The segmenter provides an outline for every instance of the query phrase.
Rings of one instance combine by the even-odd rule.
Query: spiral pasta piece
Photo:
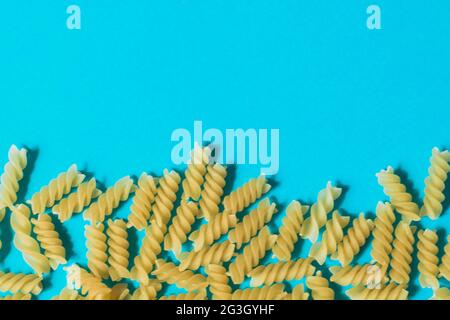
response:
[[[395,237],[393,243],[393,249],[391,253],[391,257],[390,266],[391,269],[389,274],[390,278],[398,284],[408,284],[410,277],[413,248],[415,240],[414,235],[416,228],[411,226],[406,221],[400,221],[395,230]]]
[[[281,227],[279,229],[279,235],[275,244],[272,250],[274,256],[281,260],[285,261],[290,260],[292,251],[294,250],[294,247],[298,240],[298,235],[301,229],[305,213],[306,213],[309,208],[308,206],[303,206],[297,201],[292,201],[289,205],[286,210],[286,216],[283,218]]]
[[[437,219],[441,214],[443,210],[442,203],[445,199],[443,192],[450,168],[449,162],[450,160],[450,154],[447,150],[442,152],[436,147],[432,149],[432,155],[430,159],[430,166],[428,171],[429,175],[425,180],[425,189],[424,191],[425,195],[422,207],[420,211],[421,215],[427,215],[432,219]]]
[[[183,191],[183,198],[188,199],[199,200],[202,191],[201,187],[204,183],[206,171],[206,167],[209,161],[210,151],[208,147],[202,148],[197,145],[195,145],[194,149],[191,154],[191,159],[185,172],[185,178],[182,183]]]
[[[350,217],[345,217],[341,216],[337,210],[335,210],[332,217],[326,224],[325,230],[322,236],[322,241],[314,243],[311,248],[308,256],[314,258],[318,263],[322,265],[325,261],[327,256],[335,253],[338,248],[338,244],[343,240],[344,236],[343,229],[349,224]]]
[[[292,292],[285,295],[284,300],[308,300],[309,298],[309,293],[305,292],[304,288],[302,284],[297,284],[292,290]]]
[[[131,298],[130,292],[126,283],[118,283],[113,286],[110,293],[109,300],[121,301],[122,300],[130,300]]]
[[[57,177],[51,180],[47,185],[43,187],[37,192],[33,194],[31,200],[27,201],[31,205],[33,214],[37,214],[44,213],[46,209],[51,207],[65,195],[69,193],[73,187],[77,187],[84,180],[85,176],[79,172],[76,165],[74,164],[65,172],[60,173]]]
[[[215,264],[208,264],[205,269],[207,275],[207,279],[209,287],[209,291],[211,292],[213,300],[231,300],[232,289],[229,284],[226,268],[221,265]]]
[[[326,224],[327,220],[327,216],[333,209],[335,200],[342,194],[342,189],[332,186],[331,182],[328,182],[326,188],[320,191],[318,195],[316,203],[311,206],[310,215],[304,222],[301,229],[300,234],[304,239],[309,239],[312,243],[316,242],[319,234],[319,230]]]
[[[370,289],[363,286],[359,285],[350,289],[346,291],[347,296],[352,300],[406,300],[408,296],[408,292],[403,285],[396,285],[395,283],[391,283],[386,286],[382,288],[376,289]]]
[[[319,270],[314,276],[310,276],[306,278],[306,285],[311,291],[311,295],[313,300],[334,300],[335,294],[333,290],[329,287],[329,283],[327,279],[323,277],[321,272]]]
[[[140,287],[135,290],[130,299],[133,300],[156,300],[157,298],[158,291],[160,291],[162,287],[162,286],[158,281],[159,285],[155,285],[151,284],[147,285],[141,285]]]
[[[231,242],[227,240],[220,243],[216,243],[209,247],[206,247],[201,250],[196,252],[194,251],[182,253],[180,256],[181,261],[179,267],[180,271],[183,271],[187,269],[196,270],[203,266],[204,267],[210,264],[218,264],[224,262],[228,262],[232,257],[234,253],[235,249],[235,244],[231,243]]]
[[[41,253],[41,249],[38,242],[33,238],[31,237],[32,229],[32,225],[30,221],[31,212],[27,205],[20,204],[19,206],[13,208],[10,223],[12,228],[15,233],[14,242],[15,247],[21,252],[26,263],[39,275],[50,272],[50,264],[48,258]]]
[[[3,221],[5,216],[6,212],[5,208],[1,209],[0,210],[0,224]],[[0,250],[2,247],[2,242],[0,239]]]
[[[194,251],[199,251],[205,247],[211,244],[229,231],[230,228],[235,226],[237,221],[236,215],[228,211],[224,211],[223,213],[219,214],[212,219],[209,223],[204,224],[197,230],[192,233],[189,237],[190,240],[193,241],[194,247]]]
[[[272,235],[268,228],[269,227],[264,227],[257,236],[253,238],[250,242],[229,266],[229,270],[228,274],[231,278],[234,284],[239,284],[243,282],[246,274],[248,274],[252,269],[258,265],[260,261],[265,255],[268,250],[273,246],[276,241],[277,237],[276,235]]]
[[[109,252],[108,262],[110,266],[109,271],[110,278],[114,281],[118,281],[124,278],[128,278],[129,276],[128,266],[129,260],[129,252],[128,250],[129,246],[127,228],[125,221],[120,219],[113,220],[109,220],[108,223],[107,235],[109,239],[107,240],[108,248],[108,254]]]
[[[83,218],[90,221],[92,225],[93,224],[104,221],[105,217],[110,215],[113,211],[113,210],[119,206],[120,202],[127,200],[130,194],[130,193],[134,192],[134,186],[133,181],[128,175],[126,177],[119,179],[114,185],[110,187],[103,193],[98,197],[96,202],[92,203],[88,208],[83,214]]]
[[[205,178],[204,187],[201,193],[200,201],[199,203],[202,216],[208,221],[209,221],[215,216],[219,213],[219,206],[223,194],[223,190],[226,184],[225,179],[227,175],[227,171],[225,167],[219,164],[212,165],[207,165],[207,172]]]
[[[361,265],[350,266],[348,265],[343,267],[339,266],[333,266],[329,268],[332,274],[330,280],[342,286],[346,286],[350,285],[354,286],[361,285],[370,287],[374,288],[383,284],[387,282],[387,277],[385,277],[386,271],[381,268],[380,266],[371,264],[365,264]]]
[[[394,169],[389,165],[386,170],[382,170],[378,173],[376,175],[378,179],[378,183],[382,186],[386,195],[390,197],[390,201],[392,205],[403,217],[409,221],[416,221],[420,220],[419,209],[416,203],[413,202],[411,194],[407,192],[406,187],[401,181],[400,177],[394,173]]]
[[[419,276],[419,281],[420,285],[424,288],[428,288],[439,289],[439,283],[437,277],[439,273],[439,268],[438,266],[439,260],[437,255],[439,250],[437,245],[438,239],[437,233],[429,229],[424,231],[419,229],[418,236],[418,242],[417,246],[418,250],[418,258],[419,262],[418,269],[420,273]]]
[[[107,287],[104,283],[102,283],[101,279],[90,273],[84,269],[79,268],[79,273],[80,277],[79,280],[79,284],[81,289],[81,293],[85,295],[87,294],[87,299],[92,300],[109,300],[111,296],[111,288]]]
[[[101,223],[94,225],[85,225],[85,233],[87,252],[86,256],[88,261],[88,266],[93,275],[102,279],[105,279],[109,277],[109,268],[107,264],[108,257],[107,252],[107,238],[104,232],[104,225]]]
[[[72,301],[77,300],[81,300],[83,299],[76,290],[71,289],[67,288],[63,288],[59,294],[51,298],[51,300],[68,300]]]
[[[360,251],[366,242],[367,238],[370,236],[371,232],[374,227],[373,221],[369,219],[365,219],[362,212],[358,218],[353,219],[352,226],[342,240],[338,245],[337,250],[332,256],[333,259],[337,260],[344,266],[348,265]]]
[[[26,294],[19,292],[12,295],[8,295],[6,296],[0,297],[0,300],[31,300],[31,294]]]
[[[450,289],[448,288],[443,287],[436,290],[435,290],[433,295],[432,300],[450,300]]]
[[[159,186],[157,190],[157,193],[153,207],[153,213],[152,224],[155,221],[161,226],[165,225],[169,222],[176,198],[176,193],[178,192],[179,186],[181,179],[180,175],[174,171],[169,172],[166,168],[163,173],[163,177],[159,180]]]
[[[242,211],[270,190],[271,186],[268,184],[265,176],[260,176],[260,177],[251,179],[246,183],[225,197],[223,201],[224,209],[231,212],[233,214],[235,214]]]
[[[376,218],[374,223],[375,225],[373,232],[373,238],[374,236],[371,252],[371,256],[373,260],[383,266],[389,266],[390,257],[389,256],[392,250],[392,245],[394,229],[393,225],[395,221],[395,215],[390,204],[386,203],[379,202],[376,209]]]
[[[138,187],[133,198],[133,202],[130,208],[130,213],[128,217],[128,226],[136,228],[138,230],[143,230],[147,226],[150,219],[150,213],[152,209],[152,205],[155,201],[157,190],[157,180],[151,176],[145,173],[142,173],[138,181]]]
[[[203,290],[208,286],[207,280],[204,276],[200,274],[196,274],[189,270],[180,271],[178,267],[174,264],[161,259],[157,259],[156,264],[157,268],[152,272],[152,275],[156,276],[158,280],[166,282],[170,284],[176,284],[178,287],[183,288],[189,291],[199,290]]]
[[[181,252],[183,242],[184,244],[187,240],[187,235],[191,230],[199,211],[198,205],[193,202],[188,202],[182,198],[180,204],[176,210],[176,216],[172,219],[172,223],[169,227],[168,232],[164,240],[164,246],[165,250],[172,250],[177,257]]]
[[[62,222],[64,222],[70,219],[74,213],[79,213],[92,202],[92,200],[98,197],[102,193],[97,187],[95,177],[86,182],[80,184],[75,192],[71,193],[67,198],[62,199],[59,203],[52,207],[53,214],[57,215],[58,219]]]
[[[37,295],[42,291],[42,278],[37,275],[33,274],[15,273],[6,273],[0,271],[0,291],[3,292],[10,291],[8,292],[15,293],[19,292],[27,294],[30,293]]]
[[[161,296],[159,300],[206,300],[206,294],[205,290],[200,290],[202,291],[194,291],[186,293],[177,294],[175,295]]]
[[[282,300],[287,295],[284,291],[284,284],[273,284],[275,285],[270,285],[259,288],[255,288],[237,289],[232,293],[231,300]]]
[[[52,221],[50,215],[43,213],[39,214],[37,219],[31,219],[31,221],[34,226],[34,232],[40,245],[44,251],[44,255],[48,258],[50,265],[53,270],[57,269],[58,265],[67,263],[65,256],[66,252],[60,237],[59,233],[55,230],[55,226]]]
[[[450,281],[450,236],[447,236],[447,243],[445,247],[444,248],[444,254],[442,257],[442,261],[440,267],[440,272],[439,276],[442,277],[443,277],[447,280]]]
[[[248,275],[251,279],[250,286],[255,287],[262,285],[269,285],[278,282],[297,280],[313,275],[316,269],[312,264],[312,258],[303,259],[301,258],[297,260],[292,261],[272,263],[259,266],[249,272]]]
[[[4,167],[4,171],[0,178],[0,210],[7,207],[11,209],[17,200],[17,194],[19,190],[19,182],[23,177],[23,172],[27,164],[27,150],[23,148],[19,150],[15,145],[12,145],[9,150],[8,155],[8,161]]]

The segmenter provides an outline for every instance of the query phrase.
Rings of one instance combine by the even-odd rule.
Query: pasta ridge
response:
[[[31,293],[36,295],[40,293],[43,289],[42,284],[42,279],[40,276],[33,274],[17,273],[13,273],[9,272],[7,273],[0,271],[0,291],[4,292],[7,291],[14,293],[20,292],[26,294]]]
[[[17,200],[17,193],[19,190],[19,183],[23,177],[23,172],[27,164],[27,150],[23,148],[19,150],[15,145],[12,145],[8,152],[8,161],[4,167],[4,171],[0,177],[0,209],[3,209],[7,207],[11,209]]]
[[[99,223],[95,225],[85,225],[85,231],[86,245],[87,251],[86,255],[88,262],[88,266],[93,275],[102,279],[105,279],[109,277],[109,268],[107,264],[108,257],[107,252],[107,238],[104,232],[104,227],[103,223]]]
[[[183,191],[183,198],[192,199],[196,201],[199,200],[202,191],[201,188],[204,182],[207,169],[206,168],[209,161],[209,157],[211,152],[208,147],[202,148],[197,145],[195,145],[194,149],[191,153],[191,158],[189,163],[185,172],[185,178],[182,183]]]
[[[115,220],[109,220],[107,232],[108,240],[107,239],[109,257],[108,258],[108,262],[110,266],[109,271],[110,278],[114,281],[118,281],[124,278],[128,278],[129,276],[128,266],[129,262],[129,247],[127,227],[125,220],[117,219]]]
[[[147,226],[150,219],[150,215],[152,208],[152,206],[155,200],[157,192],[157,179],[156,179],[144,172],[139,178],[138,182],[138,186],[136,190],[133,198],[133,202],[130,208],[130,213],[128,217],[128,227],[133,227],[139,230],[143,230]]]
[[[181,178],[177,172],[173,171],[169,172],[166,168],[163,173],[163,177],[159,181],[159,186],[157,190],[157,193],[153,207],[153,216],[150,223],[154,223],[154,221],[161,226],[163,225],[167,225],[170,220],[172,211],[177,197],[176,195],[178,191]]]
[[[413,248],[415,240],[414,235],[416,228],[411,226],[407,223],[403,221],[400,221],[395,230],[395,237],[393,243],[393,249],[391,253],[391,258],[390,265],[391,269],[389,274],[390,278],[398,284],[408,284],[410,277],[411,267]]]
[[[395,215],[390,204],[386,203],[379,202],[376,209],[376,218],[374,223],[375,225],[373,232],[373,240],[371,254],[372,260],[378,263],[383,266],[389,266],[390,257],[389,256],[392,250],[392,244],[394,237],[394,229],[393,225],[395,221]]]
[[[223,190],[226,183],[225,179],[227,175],[227,168],[217,163],[216,164],[207,166],[207,172],[205,176],[204,188],[202,190],[199,203],[202,216],[208,221],[209,221],[215,216],[219,213],[219,206],[223,194]]]
[[[440,277],[444,277],[445,279],[450,281],[450,236],[447,236],[447,243],[444,248],[444,254],[442,257],[442,261],[440,267]]]
[[[226,268],[221,265],[217,264],[208,264],[205,269],[207,275],[207,279],[209,287],[209,291],[211,292],[213,300],[231,300],[232,290],[229,284]]]
[[[209,247],[205,247],[199,251],[192,251],[189,253],[182,253],[180,257],[181,261],[179,267],[180,271],[183,271],[187,269],[196,270],[203,266],[204,267],[210,264],[218,264],[224,262],[228,262],[233,256],[235,249],[235,244],[231,243],[231,242],[227,240],[220,243],[216,243]]]
[[[420,285],[424,288],[429,288],[438,289],[439,285],[437,277],[439,273],[439,268],[438,266],[439,260],[437,255],[439,250],[437,246],[438,238],[437,233],[429,229],[424,230],[419,230],[418,235],[418,244],[417,242],[419,264],[418,267],[420,273],[419,276],[419,281]]]

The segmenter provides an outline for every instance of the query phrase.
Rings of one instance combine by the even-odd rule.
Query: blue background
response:
[[[22,186],[21,200],[27,199],[50,179],[74,162],[107,186],[126,174],[137,176],[143,171],[160,174],[165,167],[171,167],[171,132],[177,128],[193,129],[193,120],[202,120],[205,128],[280,128],[280,172],[272,179],[277,183],[271,194],[283,208],[292,198],[311,204],[329,179],[345,187],[344,197],[339,204],[345,213],[354,215],[362,211],[372,216],[377,202],[386,199],[376,181],[375,173],[390,164],[400,170],[417,201],[421,201],[431,148],[435,146],[448,147],[450,142],[447,120],[450,115],[450,28],[448,24],[450,1],[339,1],[335,0],[297,1],[234,0],[192,1],[52,1],[48,0],[32,1],[16,0],[0,5],[0,99],[1,117],[0,162],[6,163],[8,147],[13,143],[31,148],[32,165]],[[86,263],[82,219],[78,216],[61,227],[72,262]],[[12,237],[6,219],[0,226],[5,247],[0,250],[0,269],[15,271],[30,271],[11,244]],[[65,273],[60,269],[45,280],[46,289],[39,298],[50,298],[65,285]],[[366,28],[366,7],[373,3],[380,5],[382,12],[382,30],[371,31]],[[66,7],[74,2],[82,9],[82,30],[67,30],[66,25]],[[450,213],[446,212],[438,221],[423,220],[422,225],[440,230],[442,252],[445,234],[450,230]],[[238,185],[259,173],[258,166],[239,166],[234,174],[233,185]],[[432,290],[419,288],[416,280],[410,288],[412,298],[429,298]],[[297,250],[304,256],[310,248],[304,241]],[[369,261],[369,245],[357,262]],[[116,216],[127,217],[128,202],[118,212]],[[275,219],[280,222],[283,211]]]

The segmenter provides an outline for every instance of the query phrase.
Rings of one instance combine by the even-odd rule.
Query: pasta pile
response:
[[[418,274],[420,286],[434,290],[431,299],[450,299],[450,290],[442,285],[441,279],[450,280],[450,235],[442,253],[438,246],[439,236],[435,230],[421,228],[419,221],[425,217],[436,219],[443,213],[444,189],[450,166],[450,152],[433,148],[428,175],[425,181],[425,194],[422,207],[416,203],[392,167],[380,171],[376,176],[389,201],[377,203],[375,219],[369,219],[363,213],[353,218],[342,214],[336,204],[343,190],[329,183],[318,192],[316,203],[306,205],[295,200],[288,205],[284,213],[279,213],[276,204],[265,196],[271,188],[265,176],[253,178],[225,196],[227,167],[210,162],[210,149],[196,146],[184,175],[166,169],[160,178],[143,173],[136,182],[127,176],[102,191],[94,178],[87,180],[74,164],[50,181],[23,203],[17,203],[20,185],[27,163],[27,151],[13,146],[9,149],[8,161],[0,178],[0,222],[5,223],[5,213],[9,211],[10,225],[14,235],[14,245],[34,272],[29,274],[0,271],[0,292],[9,292],[2,300],[31,299],[43,292],[43,276],[61,267],[67,272],[68,284],[53,300],[189,300],[193,299],[242,300],[332,300],[336,298],[335,286],[352,286],[345,292],[349,299],[401,300],[408,299],[414,253],[418,259]],[[84,230],[87,264],[66,265],[69,258],[55,222],[64,223],[80,213],[85,221]],[[129,234],[133,230],[144,234],[138,254],[132,258],[130,252]],[[127,220],[115,218],[112,213],[129,198],[132,202]],[[312,242],[308,257],[294,257],[296,243],[305,241]],[[355,264],[355,257],[371,242],[371,263]],[[163,285],[174,285],[186,292],[175,295],[161,295]],[[281,224],[276,231],[268,225],[278,213],[282,216]],[[296,283],[289,289],[286,282],[303,280],[306,286]],[[335,261],[331,267],[324,266],[327,261]],[[264,262],[267,257],[272,257],[271,262]],[[248,280],[249,286],[241,285]]]

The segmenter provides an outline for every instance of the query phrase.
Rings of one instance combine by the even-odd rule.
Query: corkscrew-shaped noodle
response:
[[[128,250],[129,246],[127,228],[125,220],[117,219],[115,220],[109,220],[108,223],[107,235],[109,239],[107,240],[108,246],[108,254],[109,252],[108,262],[110,266],[109,273],[110,276],[113,281],[118,281],[124,278],[128,278],[129,276],[128,266],[129,260],[129,252]]]
[[[393,235],[394,229],[393,225],[395,221],[395,215],[390,204],[386,203],[379,202],[376,209],[376,218],[374,223],[375,225],[373,232],[373,240],[371,254],[372,259],[376,262],[383,266],[389,266],[390,257],[389,256],[392,250],[392,242],[394,237]]]
[[[77,291],[72,289],[67,288],[63,288],[58,295],[55,296],[50,299],[53,300],[68,300],[72,301],[77,300],[83,300],[83,296],[82,298]]]
[[[439,250],[437,246],[438,238],[437,233],[429,229],[424,231],[419,229],[418,236],[418,241],[417,245],[418,251],[418,258],[419,262],[418,269],[420,273],[419,276],[419,281],[420,285],[424,288],[428,288],[439,289],[439,283],[437,277],[439,273],[439,268],[438,266],[439,260],[437,255]]]
[[[431,300],[450,300],[450,289],[445,287],[442,287],[434,291],[433,298],[432,296]]]
[[[378,183],[382,186],[386,195],[390,197],[390,201],[392,205],[405,219],[409,220],[416,221],[420,220],[419,209],[416,203],[413,202],[411,194],[407,192],[406,187],[401,181],[400,177],[394,173],[394,169],[389,165],[386,170],[382,170],[378,173],[376,175],[378,179]]]
[[[126,283],[117,283],[119,284],[115,284],[111,289],[109,300],[130,300],[131,297],[130,292]]]
[[[49,259],[50,265],[55,271],[59,264],[64,264],[67,262],[65,256],[66,254],[65,247],[64,247],[59,234],[55,229],[55,227],[49,215],[44,213],[39,214],[37,219],[30,219],[34,226],[34,232],[40,245],[44,251],[44,255]]]
[[[408,296],[408,292],[403,285],[396,285],[395,283],[391,283],[386,286],[378,289],[370,289],[365,287],[361,285],[354,287],[346,291],[347,296],[354,300],[406,300]]]
[[[152,207],[156,197],[157,187],[157,180],[151,176],[146,173],[142,173],[138,181],[138,187],[133,198],[133,202],[130,208],[130,213],[128,217],[128,227],[133,227],[139,230],[143,230],[147,226],[150,219],[150,215]]]
[[[303,223],[300,233],[304,239],[309,239],[312,243],[316,242],[319,234],[319,230],[326,224],[327,220],[327,216],[333,209],[335,200],[342,194],[342,189],[332,186],[331,182],[328,182],[326,188],[320,191],[318,195],[316,203],[311,206],[310,215]]]
[[[19,292],[12,295],[8,295],[1,297],[0,296],[0,300],[31,300],[31,294],[26,294]]]
[[[21,292],[26,294],[31,293],[37,295],[42,291],[42,278],[39,276],[34,274],[14,273],[6,273],[0,271],[0,291],[3,292],[10,291],[8,292],[14,293]]]
[[[385,277],[386,270],[383,270],[380,266],[371,264],[364,264],[362,265],[356,265],[352,266],[348,265],[343,267],[339,266],[334,266],[330,267],[330,270],[333,275],[331,276],[330,280],[342,286],[346,286],[350,285],[355,286],[360,285],[369,286],[374,288],[383,284],[387,282],[387,277]]]
[[[321,272],[319,270],[314,276],[310,276],[306,278],[306,285],[311,291],[311,295],[313,300],[334,300],[335,294],[333,290],[329,287],[329,283],[327,279],[323,277]]]
[[[84,180],[85,176],[79,172],[76,165],[74,164],[65,172],[61,173],[55,178],[50,181],[47,185],[43,187],[37,192],[33,194],[31,200],[27,202],[31,205],[33,214],[39,214],[44,212],[46,208],[51,207],[65,195],[69,193],[73,187],[77,187]]]
[[[343,240],[344,236],[343,228],[344,228],[349,224],[350,217],[345,217],[341,216],[337,210],[334,210],[332,218],[326,224],[325,230],[322,236],[322,241],[314,243],[310,249],[309,256],[315,259],[318,263],[322,265],[325,261],[327,256],[335,253],[338,247],[338,244]]]
[[[79,280],[82,294],[87,295],[88,300],[109,300],[111,295],[111,289],[107,287],[104,283],[102,283],[101,279],[85,270],[79,267],[79,272],[80,278]]]
[[[312,259],[310,258],[304,259],[300,258],[294,261],[292,260],[285,262],[269,263],[271,264],[261,265],[250,271],[248,275],[251,279],[250,286],[255,287],[262,285],[269,285],[278,282],[295,280],[299,280],[305,277],[313,275],[316,269],[312,264]]]
[[[444,248],[444,254],[442,257],[442,261],[440,267],[440,277],[444,277],[446,280],[450,281],[450,236],[447,236],[447,243],[445,247]]]
[[[206,173],[206,167],[209,162],[210,151],[208,147],[202,148],[197,145],[195,145],[194,149],[191,154],[191,158],[187,168],[185,172],[185,178],[182,183],[183,191],[183,198],[188,199],[199,200],[201,193],[201,187],[204,182],[204,177]]]
[[[183,288],[189,291],[198,290],[202,290],[206,288],[208,284],[207,280],[204,276],[200,274],[196,274],[189,270],[180,271],[178,267],[174,264],[161,259],[157,259],[156,264],[157,268],[152,272],[152,275],[156,276],[160,281],[164,281],[170,284],[176,284],[178,287]]]
[[[93,199],[97,198],[102,192],[96,188],[96,181],[94,177],[87,182],[85,182],[79,185],[76,192],[71,193],[67,198],[62,199],[59,203],[52,207],[52,211],[62,223],[70,219],[74,213],[79,213],[87,206],[91,203]]]
[[[264,194],[270,190],[271,186],[268,184],[265,176],[260,176],[260,177],[251,179],[246,183],[225,197],[223,201],[224,209],[231,212],[233,214],[240,212],[252,204]]]
[[[7,208],[5,207],[11,208],[15,203],[17,199],[17,193],[19,190],[19,182],[23,177],[23,171],[27,164],[27,150],[23,148],[19,150],[15,145],[12,145],[9,150],[8,155],[8,161],[4,167],[4,171],[0,178],[0,209]]]
[[[409,225],[409,223],[402,221],[400,221],[395,230],[395,238],[393,242],[393,249],[391,253],[391,257],[390,266],[391,269],[389,274],[390,278],[398,284],[408,284],[410,277],[413,247],[415,241],[414,234],[416,228]]]
[[[180,271],[183,271],[187,269],[196,270],[203,266],[204,267],[210,264],[218,264],[224,262],[228,262],[232,257],[234,253],[235,249],[235,245],[227,240],[220,243],[216,243],[209,247],[206,247],[199,251],[184,252],[180,256],[181,261],[179,267]]]
[[[257,208],[251,211],[248,215],[244,216],[242,222],[236,224],[235,228],[231,230],[228,234],[228,238],[231,242],[236,244],[236,248],[239,249],[243,244],[248,242],[251,238],[255,236],[259,230],[265,226],[272,218],[273,215],[276,211],[276,206],[273,202],[271,205],[268,197],[259,203]]]
[[[159,300],[205,300],[206,298],[206,292],[205,290],[201,290],[199,291],[193,291],[186,293],[177,294],[175,295],[161,296]]]
[[[293,288],[291,293],[286,294],[286,295],[284,298],[284,300],[308,300],[309,298],[309,293],[305,292],[304,288],[302,284],[298,284]]]
[[[30,221],[31,212],[27,205],[20,204],[19,206],[13,208],[10,221],[12,229],[15,233],[14,242],[15,247],[21,252],[26,263],[39,275],[50,272],[50,264],[48,258],[41,253],[41,249],[38,242],[31,237],[32,231],[32,225]]]
[[[238,289],[232,293],[231,300],[282,300],[287,295],[284,291],[284,284],[275,284],[273,285],[269,285],[258,288],[254,288]]]
[[[231,298],[232,291],[227,274],[226,268],[221,265],[215,264],[208,264],[205,269],[207,275],[207,279],[209,287],[209,291],[211,292],[213,300],[230,300]]]
[[[157,190],[157,194],[153,206],[153,217],[151,220],[153,224],[155,220],[160,226],[166,225],[169,222],[176,198],[176,194],[178,190],[181,179],[180,175],[174,171],[169,172],[166,168],[163,173],[163,177],[159,181],[159,186]]]
[[[88,266],[93,275],[100,278],[105,279],[109,277],[109,269],[107,263],[108,258],[107,251],[107,238],[104,232],[104,225],[101,223],[94,225],[85,225],[85,233],[87,253],[86,255],[88,262]]]
[[[212,165],[207,165],[207,173],[205,177],[204,187],[201,193],[201,198],[199,203],[200,207],[201,213],[206,220],[209,221],[216,215],[219,213],[219,206],[223,193],[223,189],[226,183],[225,179],[227,175],[227,171],[225,167],[219,164]]]
[[[162,285],[156,286],[151,284],[149,285],[142,285],[134,291],[130,299],[133,300],[156,300],[158,291],[161,290]]]

